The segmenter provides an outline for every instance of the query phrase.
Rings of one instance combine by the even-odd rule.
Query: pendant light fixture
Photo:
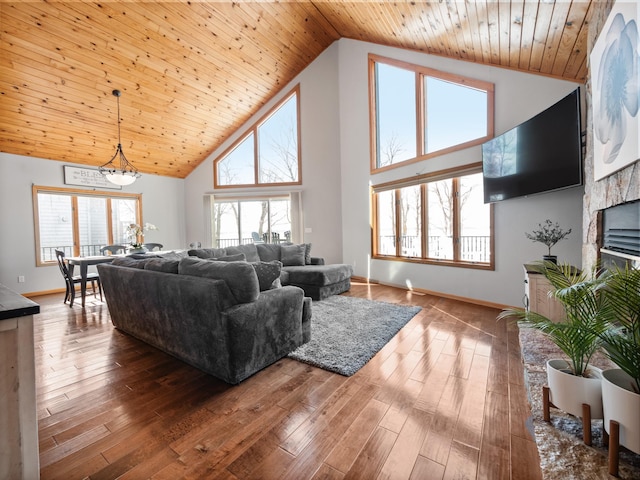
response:
[[[137,178],[141,176],[137,170],[126,158],[122,149],[120,137],[120,112],[119,99],[122,93],[118,90],[113,90],[112,93],[117,99],[117,106],[118,142],[116,151],[110,161],[99,167],[99,171],[111,183],[121,186],[125,186],[134,183]]]

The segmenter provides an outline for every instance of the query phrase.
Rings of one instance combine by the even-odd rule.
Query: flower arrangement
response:
[[[159,230],[156,226],[150,223],[146,223],[142,226],[132,223],[127,226],[126,231],[126,235],[130,240],[130,246],[135,249],[142,248],[142,241],[144,238],[144,233],[151,230]]]
[[[560,226],[558,222],[554,223],[548,219],[542,224],[538,224],[539,229],[534,230],[530,233],[525,233],[526,237],[532,241],[542,243],[548,247],[548,256],[551,257],[551,248],[560,241],[567,237],[571,233],[571,229],[563,230]]]

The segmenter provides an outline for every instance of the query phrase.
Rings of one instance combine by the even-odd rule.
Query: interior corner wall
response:
[[[339,65],[340,157],[341,161],[343,262],[352,264],[356,275],[389,284],[415,288],[502,305],[522,305],[524,272],[522,264],[539,259],[546,253],[546,247],[527,240],[524,234],[548,218],[572,230],[572,235],[552,249],[561,261],[581,266],[582,187],[500,202],[495,205],[495,271],[450,267],[371,259],[370,185],[481,161],[481,150],[479,146],[374,175],[370,174],[368,86],[368,54],[372,53],[443,71],[495,83],[495,133],[500,134],[537,114],[573,91],[579,84],[504,69],[465,62],[352,40],[342,39],[339,43]]]
[[[329,47],[290,83],[283,88],[190,174],[185,181],[187,238],[189,242],[200,241],[204,247],[211,247],[211,240],[206,228],[208,211],[203,198],[212,194],[260,194],[265,189],[257,188],[213,190],[213,161],[242,134],[290,91],[296,84],[300,83],[300,103],[302,182],[301,186],[275,188],[268,191],[279,191],[300,190],[302,198],[304,242],[312,244],[312,255],[323,257],[327,263],[339,263],[342,258],[342,238],[340,171],[338,92],[338,48],[336,42]]]
[[[64,284],[57,264],[36,267],[35,232],[32,196],[32,185],[67,188],[81,190],[87,188],[68,185],[64,183],[63,167],[71,162],[60,162],[31,157],[0,153],[0,283],[14,291],[22,294],[64,289]],[[165,249],[175,249],[184,248],[184,181],[180,179],[145,174],[133,184],[122,189],[123,192],[141,193],[143,197],[143,221],[156,225],[159,230],[148,232],[145,236],[145,241],[163,243]],[[25,283],[18,283],[18,276],[25,276]]]

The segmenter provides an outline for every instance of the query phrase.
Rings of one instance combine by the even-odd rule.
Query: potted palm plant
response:
[[[605,279],[605,294],[606,300],[603,310],[602,318],[603,328],[600,329],[599,334],[604,352],[620,368],[603,371],[602,388],[605,430],[610,433],[611,419],[619,423],[619,443],[635,453],[640,453],[640,269],[631,267],[611,269]]]
[[[561,265],[548,261],[534,263],[534,268],[548,279],[553,288],[550,294],[554,296],[565,309],[566,317],[565,321],[555,322],[539,313],[516,308],[503,310],[497,318],[515,318],[522,325],[531,327],[540,331],[562,351],[569,359],[551,359],[547,361],[547,378],[549,389],[549,400],[558,408],[577,417],[583,417],[583,404],[590,405],[590,418],[598,419],[602,417],[601,386],[601,370],[588,363],[600,345],[599,333],[602,327],[599,317],[602,300],[602,279],[594,273],[590,276],[567,264]]]

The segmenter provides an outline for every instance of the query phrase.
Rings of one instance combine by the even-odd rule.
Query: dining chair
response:
[[[75,299],[75,285],[83,280],[80,275],[72,276],[65,261],[65,255],[64,251],[56,249],[55,251],[58,264],[61,272],[65,280],[66,286],[66,292],[64,302],[65,304],[69,299],[69,306],[72,307]],[[96,294],[95,287],[97,282],[100,295],[100,300],[103,300],[100,280],[98,274],[93,272],[87,274],[87,282],[91,282],[94,298]]]
[[[100,247],[100,252],[104,255],[107,251],[109,255],[114,255],[120,253],[126,253],[127,247],[126,245],[115,244],[113,245],[107,245],[101,248]]]
[[[162,250],[163,246],[163,244],[157,243],[145,243],[141,245],[143,246],[142,247],[148,251],[153,251],[157,249],[158,250]]]

